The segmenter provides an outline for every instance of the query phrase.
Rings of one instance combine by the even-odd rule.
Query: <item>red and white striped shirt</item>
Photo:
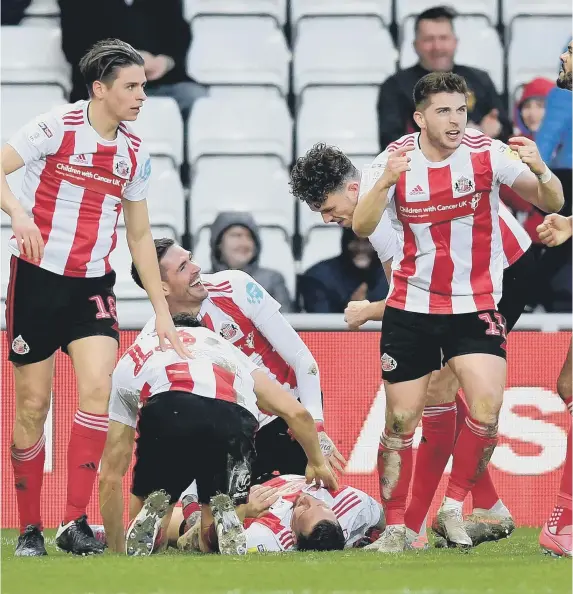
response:
[[[375,160],[362,184],[362,194],[369,190],[384,170],[389,152],[408,147],[415,147],[409,154],[411,171],[402,174],[398,182],[388,193],[388,214],[398,240],[392,267],[392,280],[387,301],[389,306],[414,312],[436,314],[456,314],[495,308],[501,296],[504,255],[499,208],[499,188],[501,184],[512,185],[518,176],[529,169],[508,146],[468,127],[459,148],[444,161],[433,163],[426,159],[419,146],[419,133],[410,134],[391,144]]]
[[[23,159],[26,169],[19,198],[23,207],[39,228],[45,244],[44,256],[39,266],[60,275],[76,277],[100,277],[111,271],[109,256],[117,242],[116,229],[123,199],[138,201],[146,198],[151,170],[151,161],[140,140],[125,123],[121,123],[115,140],[109,141],[100,137],[90,124],[87,115],[88,101],[80,101],[72,105],[64,105],[40,116],[16,133],[8,142]],[[8,249],[16,256],[26,259],[20,252],[16,240],[11,238]]]
[[[292,550],[295,544],[291,525],[293,508],[297,498],[304,493],[324,502],[334,513],[343,531],[346,543],[344,548],[349,548],[362,539],[370,528],[377,525],[380,519],[380,506],[372,497],[357,489],[347,486],[340,487],[338,491],[331,491],[325,488],[306,484],[304,476],[296,475],[282,475],[264,483],[265,486],[278,488],[279,499],[271,506],[266,514],[259,518],[245,520],[248,552],[280,552]]]
[[[248,410],[256,418],[258,414],[257,401],[254,391],[254,381],[251,375],[257,368],[249,359],[225,340],[206,328],[178,328],[178,333],[183,343],[194,357],[183,360],[170,345],[166,351],[161,351],[156,333],[140,333],[136,340],[126,351],[116,366],[112,378],[112,388],[109,411],[109,419],[135,428],[139,408],[150,396],[174,390],[192,393],[203,397],[220,399],[235,403]]]

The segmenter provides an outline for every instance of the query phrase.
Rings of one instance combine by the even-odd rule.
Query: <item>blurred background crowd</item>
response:
[[[456,9],[418,0],[96,0],[2,0],[2,142],[30,118],[63,102],[88,98],[77,67],[79,59],[95,41],[113,36],[130,42],[144,56],[148,99],[135,128],[146,142],[153,159],[149,207],[154,236],[172,236],[193,250],[205,273],[229,268],[246,270],[280,302],[284,312],[342,313],[349,300],[383,300],[388,288],[381,266],[369,242],[355,237],[351,231],[324,225],[318,215],[296,204],[288,190],[288,172],[295,158],[317,141],[338,145],[360,169],[395,139],[414,130],[412,90],[417,80],[429,71],[453,71],[466,77],[469,88],[469,125],[505,142],[514,133],[535,139],[544,159],[564,184],[566,200],[564,215],[571,215],[572,120],[571,92],[555,88],[559,56],[571,38],[571,6],[569,1],[489,0],[457,2]],[[505,187],[501,195],[534,240],[539,269],[531,281],[536,288],[530,311],[571,312],[571,242],[547,251],[538,243],[535,229],[544,216]],[[120,241],[114,263],[118,275],[117,298],[137,300],[145,296],[130,284],[127,247]],[[16,173],[9,180],[17,196],[19,179]],[[9,233],[9,220],[2,218],[2,238]],[[6,288],[3,270],[2,299]]]

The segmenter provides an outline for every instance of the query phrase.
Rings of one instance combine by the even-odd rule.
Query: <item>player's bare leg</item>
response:
[[[103,545],[95,539],[87,521],[86,510],[91,497],[105,443],[108,425],[108,407],[111,388],[111,379],[117,356],[117,341],[109,336],[91,336],[71,342],[67,347],[76,373],[79,398],[79,408],[76,412],[68,447],[68,461],[67,498],[64,520],[57,533],[56,544],[63,550],[77,554],[94,554],[103,552]]]
[[[453,455],[453,466],[444,501],[438,513],[438,523],[450,544],[467,548],[472,546],[472,541],[464,528],[462,512],[463,501],[486,467],[497,444],[498,417],[502,403],[506,377],[506,361],[502,357],[477,353],[454,357],[447,362],[458,378],[468,401],[470,413],[455,445]]]
[[[378,468],[381,499],[385,509],[387,526],[380,538],[367,548],[389,553],[395,553],[403,551],[406,545],[405,508],[412,472],[413,460],[412,449],[413,435],[423,411],[430,374],[420,378],[392,384],[385,381],[386,401],[386,419],[385,428],[381,437],[378,455]]]
[[[566,455],[560,487],[556,503],[550,518],[544,525],[539,538],[540,545],[546,553],[556,556],[572,556],[572,540],[573,536],[572,515],[572,428],[570,424],[568,434]],[[572,350],[570,345],[566,359],[557,382],[558,393],[571,413],[573,405],[572,398]]]
[[[24,365],[14,365],[16,410],[11,451],[11,459],[13,467],[20,524],[20,535],[15,554],[19,556],[41,556],[47,554],[44,543],[40,502],[45,458],[45,446],[44,425],[50,406],[50,398],[53,372],[54,356],[43,361]]]

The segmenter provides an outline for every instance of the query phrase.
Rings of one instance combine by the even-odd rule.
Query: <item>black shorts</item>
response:
[[[492,310],[459,314],[426,314],[401,310],[387,306],[383,317],[381,345],[382,353],[381,359],[383,379],[391,383],[402,382],[417,379],[441,368],[451,358],[466,354],[482,353],[495,355],[506,359],[506,337],[505,320],[498,311]]]
[[[196,479],[199,502],[208,504],[212,496],[218,493],[230,494],[235,505],[246,502],[251,482],[251,466],[255,453],[254,436],[257,426],[257,420],[249,411],[236,404],[179,391],[172,391],[155,395],[141,408],[138,426],[139,436],[136,443],[136,461],[133,473],[132,494],[142,498],[161,488],[168,493],[172,504],[178,501],[182,492]]]
[[[15,363],[24,364],[34,363],[47,359],[60,348],[65,352],[72,341],[83,338],[100,335],[112,337],[119,342],[115,295],[113,289],[115,282],[115,272],[111,272],[102,277],[86,278],[69,277],[56,274],[13,256],[10,263],[10,276],[6,304],[6,318],[8,345],[10,349],[9,360]]]
[[[505,318],[508,332],[513,329],[519,318],[532,297],[535,286],[536,271],[537,265],[534,251],[530,247],[519,259],[510,266],[504,270],[502,290],[502,297],[498,305],[498,310]]]
[[[252,483],[261,484],[279,474],[293,474],[304,475],[307,463],[307,457],[301,445],[288,434],[288,424],[281,418],[276,418],[258,431],[255,437],[255,442],[257,453],[257,457],[253,464],[252,471]]]

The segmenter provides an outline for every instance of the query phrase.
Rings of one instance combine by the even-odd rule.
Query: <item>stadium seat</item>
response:
[[[498,0],[463,0],[463,2],[453,3],[448,3],[456,6],[455,10],[460,14],[485,15],[493,25],[497,24],[499,12],[498,9]],[[440,4],[434,0],[396,0],[396,19],[399,24],[402,24],[406,18],[413,15],[417,15],[426,10]],[[520,2],[522,0],[515,0]]]
[[[198,17],[193,22],[193,42],[188,57],[187,69],[191,76],[202,83],[210,85],[270,85],[279,88],[284,96],[288,90],[290,54],[283,33],[273,18],[243,17],[239,20],[235,17]]]
[[[1,123],[1,139],[2,145],[22,127],[39,115],[45,113],[58,106],[66,103],[62,89],[56,86],[32,85],[8,85],[2,84],[0,88],[0,95],[2,108],[0,117]]]
[[[290,243],[288,239],[280,229],[274,229],[262,228],[260,231],[262,248],[260,258],[260,266],[279,271],[284,276],[287,288],[292,300],[295,293],[295,285],[296,281],[295,264],[292,254]],[[193,255],[194,259],[201,267],[204,273],[211,271],[210,229],[205,228],[198,235],[193,250]]]
[[[338,256],[341,252],[341,240],[342,232],[341,228],[333,224],[328,225],[322,224],[323,225],[311,229],[304,242],[301,270],[305,271],[318,262]]]
[[[395,71],[397,52],[388,31],[377,17],[319,17],[300,20],[294,52],[294,91],[298,96],[305,87],[316,85],[378,85]]]
[[[349,155],[366,156],[379,153],[378,122],[376,107],[378,92],[378,87],[318,87],[305,90],[297,118],[297,133],[296,146],[297,156],[301,156],[317,141],[337,146]],[[358,157],[360,161],[364,157]]]
[[[571,38],[571,20],[556,16],[538,17],[516,17],[512,22],[510,32],[510,41],[508,55],[508,86],[511,102],[517,87],[539,76],[548,78],[552,80],[556,79],[560,66],[560,55]]]
[[[117,243],[116,248],[110,256],[110,263],[117,275],[115,289],[115,293],[118,300],[125,299],[147,299],[145,292],[136,285],[132,279],[130,272],[132,260],[126,237],[125,228],[122,223],[117,230]],[[154,238],[168,237],[179,241],[180,238],[176,235],[171,227],[156,226],[152,225],[152,234]],[[123,223],[123,219],[119,222]]]
[[[235,97],[201,98],[195,104],[190,118],[189,127],[190,132],[188,160],[192,164],[202,156],[225,155],[278,156],[287,167],[292,159],[292,120],[286,104],[282,98],[264,93],[260,93],[260,102],[254,101],[252,96],[248,95],[241,99]]]
[[[392,0],[353,0],[353,2],[348,2],[348,0],[291,0],[290,7],[291,22],[294,26],[298,26],[298,21],[303,18],[321,16],[342,16],[359,15],[378,16],[388,26],[391,24]]]
[[[191,191],[190,226],[191,232],[195,234],[202,228],[211,224],[220,211],[250,211],[260,225],[279,227],[290,237],[294,230],[294,200],[289,191],[287,171],[282,165],[279,159],[270,157],[213,157],[201,159],[198,163],[194,173]]]
[[[542,2],[538,0],[503,0],[503,20],[508,26],[516,16],[537,15],[541,16],[554,15],[569,16],[569,33],[571,33],[571,15],[572,9],[570,0],[546,0]],[[541,37],[548,38],[548,36],[538,33]],[[553,34],[548,35],[553,39]]]
[[[455,58],[456,63],[475,67],[488,71],[499,93],[503,93],[504,87],[503,61],[504,51],[499,36],[496,30],[485,17],[461,16],[456,18],[454,25],[458,41],[458,46]],[[403,23],[400,52],[400,68],[407,68],[417,63],[418,59],[413,47],[415,17],[410,17]]]
[[[180,165],[183,159],[183,124],[180,111],[175,100],[169,97],[150,97],[146,100],[137,120],[130,123],[137,135],[141,136],[146,147],[151,155],[171,158],[175,164]]]
[[[170,227],[178,236],[182,236],[185,231],[185,194],[178,171],[172,167],[170,159],[152,159],[152,172],[147,200],[148,205],[150,222],[152,226],[163,226]]]
[[[3,85],[10,84],[36,84],[57,85],[67,92],[70,87],[70,69],[61,50],[61,33],[59,28],[39,27],[3,26],[1,30],[0,50],[4,58],[1,65],[0,75]]]
[[[286,0],[185,0],[184,5],[184,12],[186,20],[191,21],[196,17],[208,15],[232,15],[239,16],[252,15],[259,16],[261,15],[273,17],[282,27],[286,20]]]

